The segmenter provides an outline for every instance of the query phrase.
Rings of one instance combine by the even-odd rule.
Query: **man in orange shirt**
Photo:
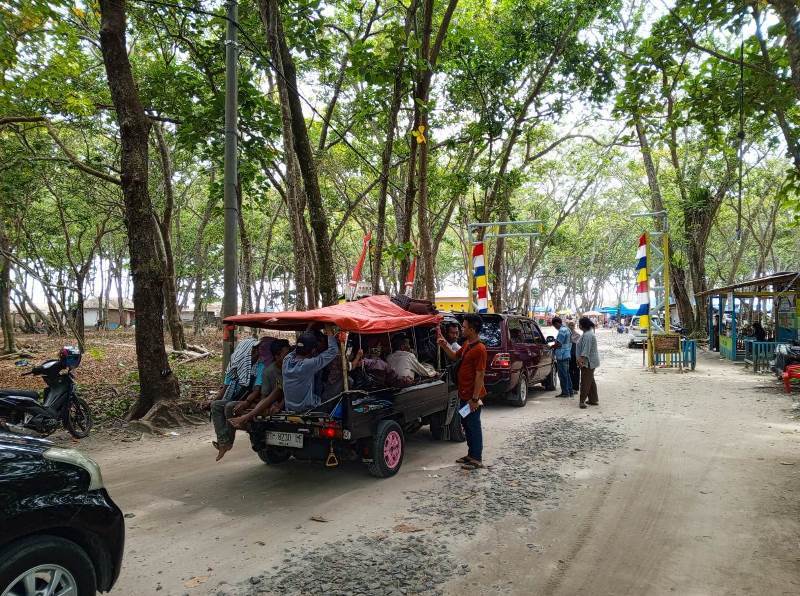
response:
[[[469,403],[469,414],[461,419],[467,440],[468,450],[467,456],[458,459],[456,463],[460,463],[464,469],[482,469],[482,453],[483,443],[480,416],[481,398],[485,396],[484,378],[487,361],[487,351],[479,336],[482,326],[482,319],[476,314],[467,314],[462,323],[465,340],[464,345],[456,352],[451,349],[446,339],[440,335],[437,342],[449,359],[454,360],[460,359],[457,375],[458,392],[462,407]]]

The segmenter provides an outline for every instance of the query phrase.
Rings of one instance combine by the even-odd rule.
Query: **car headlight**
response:
[[[82,468],[87,471],[90,477],[90,481],[88,490],[97,490],[104,487],[100,468],[96,462],[81,452],[73,449],[54,448],[50,448],[43,454],[46,459],[74,465]]]

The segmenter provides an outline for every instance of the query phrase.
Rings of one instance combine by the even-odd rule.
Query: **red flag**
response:
[[[405,283],[406,294],[408,295],[413,287],[415,278],[416,270],[416,266],[417,262],[416,257],[414,257],[409,268],[409,269]]]
[[[349,283],[351,287],[355,288],[360,280],[363,267],[371,238],[371,231],[364,236],[362,251],[358,261],[354,269],[352,277]]]

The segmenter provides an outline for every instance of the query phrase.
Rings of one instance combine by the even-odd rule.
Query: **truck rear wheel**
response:
[[[262,461],[270,465],[275,465],[283,463],[290,459],[291,455],[290,450],[278,447],[268,446],[267,447],[258,451],[258,454]]]
[[[372,462],[368,466],[370,474],[379,478],[384,478],[392,476],[400,469],[404,455],[405,443],[402,429],[398,423],[392,420],[385,420],[378,423],[377,430],[372,443]]]
[[[456,411],[453,415],[451,422],[448,426],[449,434],[449,441],[454,442],[462,442],[466,441],[466,438],[463,427],[461,423],[461,415]]]

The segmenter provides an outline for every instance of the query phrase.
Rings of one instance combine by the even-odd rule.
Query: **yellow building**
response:
[[[435,305],[438,310],[449,312],[468,312],[469,301],[467,297],[467,292],[456,289],[444,290],[436,293],[435,300]],[[495,311],[491,302],[491,298],[489,298],[488,310],[491,314]]]

